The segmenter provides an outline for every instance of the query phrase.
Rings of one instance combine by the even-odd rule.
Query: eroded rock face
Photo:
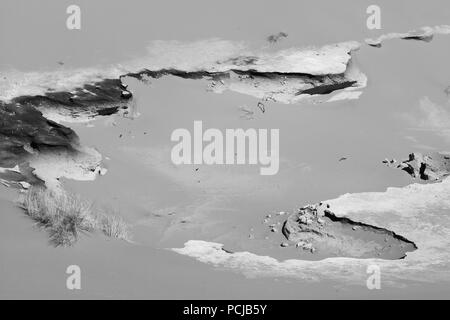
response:
[[[7,104],[0,102],[0,167],[7,167],[15,166],[23,157],[29,153],[24,146],[27,146],[32,149],[38,149],[44,146],[48,148],[51,147],[61,147],[68,148],[78,140],[76,134],[69,128],[65,127],[43,117],[42,113],[31,106],[11,103]]]
[[[422,153],[412,153],[409,155],[409,159],[401,162],[396,167],[410,174],[414,178],[418,178],[422,180],[429,181],[434,181],[441,180],[450,174],[450,153],[439,152],[436,152],[425,155],[420,154]]]
[[[221,93],[227,90],[233,91],[252,96],[265,101],[270,101],[288,104],[297,102],[315,96],[315,97],[324,96],[320,99],[327,102],[334,97],[326,97],[336,91],[351,92],[362,92],[358,90],[365,86],[366,81],[366,77],[355,68],[350,66],[346,72],[339,74],[319,75],[296,73],[258,72],[253,70],[243,71],[231,69],[225,72],[213,72],[201,71],[188,72],[172,69],[154,71],[146,70],[136,73],[127,74],[127,76],[142,80],[150,78],[157,79],[164,76],[174,76],[186,79],[204,79],[210,81],[209,91],[217,93]],[[348,99],[348,96],[342,96],[334,99]]]
[[[310,205],[300,208],[297,213],[291,214],[284,223],[282,231],[287,240],[296,246],[300,250],[306,250],[312,253],[319,252],[323,255],[331,257],[332,256],[363,258],[371,258],[375,257],[387,259],[400,259],[406,256],[406,252],[413,251],[416,247],[414,243],[398,235],[391,231],[366,224],[353,221],[347,218],[340,218],[333,214],[328,205],[322,204]]]
[[[20,96],[11,100],[11,104],[23,106],[32,107],[42,112],[45,118],[57,121],[61,119],[68,122],[73,122],[89,120],[99,115],[110,115],[119,111],[127,108],[128,101],[132,97],[132,93],[126,89],[126,86],[122,83],[120,79],[106,79],[90,84],[86,84],[71,91],[49,91],[42,95],[30,96]]]
[[[30,168],[30,161],[35,161],[42,154],[54,154],[56,159],[59,154],[74,154],[75,158],[89,159],[94,167],[99,166],[98,156],[94,157],[81,150],[78,137],[72,129],[58,123],[57,120],[81,121],[88,120],[98,116],[105,116],[117,113],[128,108],[128,102],[133,96],[120,79],[104,79],[104,80],[84,85],[71,91],[48,91],[42,95],[26,96],[19,96],[7,102],[0,102],[0,169],[0,180],[4,185],[13,186],[24,182],[33,184],[42,183],[41,179],[33,174],[36,168]]]
[[[186,79],[203,79],[211,81],[209,90],[216,93],[221,93],[228,90],[252,96],[265,101],[274,101],[287,104],[310,98],[314,96],[319,102],[358,98],[362,88],[366,86],[367,78],[352,62],[352,53],[359,49],[360,44],[356,42],[347,42],[314,49],[289,49],[276,52],[246,52],[225,56],[217,52],[212,55],[208,54],[198,60],[189,64],[181,63],[177,53],[173,59],[178,63],[163,64],[160,68],[147,68],[125,74],[124,75],[142,80],[155,79],[165,76],[174,76]],[[340,90],[332,97],[326,96]]]

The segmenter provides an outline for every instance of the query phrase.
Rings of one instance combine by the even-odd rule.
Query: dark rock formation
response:
[[[266,39],[269,43],[276,43],[282,39],[288,37],[288,34],[284,32],[279,32],[279,33],[268,36]]]
[[[62,147],[67,148],[79,140],[76,135],[71,129],[58,124],[43,117],[41,112],[27,104],[23,104],[12,103],[6,104],[0,102],[0,167],[11,167],[16,165],[20,159],[29,154],[23,147],[28,147],[39,150],[40,147]]]
[[[126,105],[132,95],[122,83],[120,79],[106,79],[99,82],[85,85],[70,92],[55,92],[49,91],[42,95],[30,96],[21,96],[13,99],[9,102],[0,102],[0,167],[11,168],[16,166],[27,167],[27,159],[33,151],[59,149],[64,149],[74,151],[74,146],[78,145],[78,138],[73,130],[48,119],[44,117],[42,112],[49,111],[70,116],[75,118],[81,116],[104,116],[117,113],[121,107],[116,105]],[[2,174],[0,178],[9,181],[28,181],[32,183],[37,181],[31,174],[31,169],[20,173],[11,171]]]
[[[311,95],[320,94],[322,95],[329,94],[337,90],[345,89],[346,88],[351,87],[357,83],[357,81],[335,81],[334,83],[330,83],[330,84],[325,83],[318,85],[317,85],[310,89],[303,90],[298,92],[297,95],[303,94],[307,94]]]
[[[411,153],[408,160],[403,161],[396,167],[408,173],[414,178],[420,178],[421,180],[432,181],[440,180],[444,178],[450,174],[450,154],[434,152],[426,155],[422,155],[421,153]]]
[[[166,76],[170,75],[186,79],[206,79],[218,81],[229,79],[231,74],[237,74],[240,79],[252,79],[256,83],[262,80],[269,80],[275,82],[284,82],[288,79],[296,79],[300,80],[304,83],[309,85],[310,88],[299,90],[294,94],[297,96],[302,94],[315,95],[326,95],[338,90],[358,86],[358,81],[349,80],[345,74],[316,75],[299,73],[260,72],[250,69],[246,71],[232,69],[226,72],[217,72],[197,71],[189,72],[172,69],[165,69],[154,71],[145,69],[136,73],[131,73],[124,75],[141,80],[149,78],[153,78],[157,79]],[[244,63],[246,65],[254,63],[250,59]],[[232,61],[234,65],[238,62]]]
[[[434,35],[433,34],[429,34],[426,33],[422,34],[413,34],[406,36],[405,36],[400,39],[407,40],[413,40],[429,42],[432,41]]]
[[[132,96],[131,92],[127,91],[125,85],[123,85],[120,79],[107,79],[91,84],[87,84],[70,92],[65,91],[59,92],[47,92],[43,95],[31,96],[22,96],[12,99],[11,104],[15,105],[28,106],[43,110],[53,110],[57,113],[63,113],[75,117],[82,115],[89,115],[94,116],[101,113],[99,111],[112,106],[125,104]]]

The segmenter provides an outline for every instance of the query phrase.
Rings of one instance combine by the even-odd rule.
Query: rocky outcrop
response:
[[[351,63],[352,52],[359,48],[359,42],[347,42],[314,49],[288,49],[275,52],[244,52],[226,57],[216,52],[217,60],[207,55],[202,63],[203,57],[189,65],[178,62],[159,68],[148,68],[135,72],[130,72],[124,75],[146,81],[150,78],[156,79],[165,76],[174,76],[186,79],[204,79],[210,81],[209,91],[220,93],[229,90],[256,97],[264,101],[275,101],[283,103],[295,103],[303,99],[313,96],[326,96],[337,91],[357,90],[366,86],[366,77]],[[335,99],[347,99],[350,95],[343,95]],[[325,101],[331,97],[320,97]],[[180,59],[176,54],[176,60]],[[352,97],[357,98],[359,94]]]
[[[128,108],[128,102],[132,96],[120,79],[104,79],[104,80],[84,85],[71,91],[48,91],[39,95],[25,95],[16,97],[7,102],[0,101],[0,168],[6,168],[0,174],[0,180],[5,184],[11,184],[22,181],[35,184],[41,180],[33,175],[33,170],[28,170],[31,158],[36,161],[37,154],[53,154],[57,155],[67,153],[81,157],[85,155],[81,151],[76,133],[71,129],[54,121],[61,119],[89,119],[99,116],[107,116]],[[18,166],[22,169],[15,172],[7,169]],[[95,165],[99,161],[94,158]]]
[[[54,147],[70,148],[78,139],[75,133],[71,129],[56,123],[43,117],[42,113],[31,106],[27,104],[9,103],[10,104],[0,103],[0,167],[11,167],[16,165],[25,156],[29,153],[26,148],[34,149],[38,150],[43,147],[49,148]]]
[[[266,39],[269,43],[274,44],[280,41],[281,39],[289,37],[287,36],[289,35],[285,32],[278,32],[278,33],[270,35],[269,35]]]
[[[337,217],[330,209],[329,205],[320,203],[315,205],[308,205],[299,209],[296,213],[291,214],[284,223],[282,230],[284,236],[299,249],[310,251],[311,253],[320,252],[328,256],[339,256],[365,258],[375,257],[379,257],[387,259],[399,259],[405,257],[406,252],[416,250],[414,243],[398,235],[391,231],[355,221],[344,217]]]
[[[414,178],[418,178],[422,180],[429,181],[434,181],[441,180],[450,174],[450,153],[442,153],[435,152],[425,155],[420,154],[422,153],[411,153],[408,159],[399,163],[396,167],[406,172]],[[391,166],[396,163],[394,161],[390,161],[386,163],[386,160],[383,162]]]
[[[86,84],[71,91],[56,91],[58,92],[49,91],[42,95],[30,96],[20,96],[11,100],[10,104],[23,106],[32,107],[42,112],[47,119],[52,119],[57,120],[61,118],[67,120],[74,119],[74,121],[84,119],[88,120],[100,115],[108,115],[119,112],[120,110],[128,108],[128,100],[132,97],[132,93],[126,89],[126,86],[122,83],[120,79],[107,79],[90,84]]]

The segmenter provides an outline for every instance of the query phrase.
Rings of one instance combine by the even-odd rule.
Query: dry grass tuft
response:
[[[69,246],[75,244],[81,232],[90,232],[98,230],[108,236],[125,240],[129,240],[128,226],[121,217],[114,216],[103,213],[94,213],[92,203],[83,200],[78,196],[62,192],[56,193],[50,190],[39,187],[31,187],[24,195],[20,202],[20,205],[28,215],[40,225],[48,230],[50,235],[50,241],[56,246]]]
[[[124,220],[120,216],[116,215],[106,214],[103,213],[98,215],[99,228],[106,236],[120,239],[128,241],[130,240],[129,230],[128,226]]]

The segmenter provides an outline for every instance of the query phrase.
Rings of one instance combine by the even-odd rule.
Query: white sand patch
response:
[[[133,62],[136,68],[141,68],[145,66],[148,70],[175,69],[189,72],[196,71],[223,72],[231,70],[238,70],[243,71],[254,70],[258,72],[303,73],[316,75],[337,74],[344,73],[351,57],[350,52],[358,49],[360,45],[357,41],[352,41],[329,45],[318,48],[294,48],[272,52],[261,49],[250,49],[244,42],[235,42],[216,39],[209,39],[189,43],[177,41],[154,41],[148,48],[148,56]],[[254,62],[249,64],[247,58],[253,58]]]
[[[344,90],[341,92],[339,92],[334,95],[329,99],[328,98],[327,102],[332,102],[344,100],[354,100],[359,99],[359,98],[363,92],[362,91]]]
[[[62,150],[60,151],[40,153],[33,156],[29,161],[30,165],[34,169],[33,173],[39,178],[45,181],[47,187],[53,189],[60,189],[60,183],[58,179],[62,177],[82,181],[94,181],[99,174],[106,174],[106,169],[101,167],[102,156],[99,152],[92,148],[82,147],[77,152]]]

